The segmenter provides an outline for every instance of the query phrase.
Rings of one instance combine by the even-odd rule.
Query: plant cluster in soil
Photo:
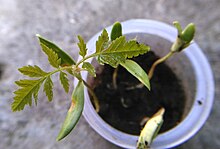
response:
[[[161,128],[160,133],[168,130],[174,127],[181,121],[184,110],[185,102],[185,94],[181,82],[172,70],[165,64],[167,63],[162,63],[156,67],[155,72],[153,77],[150,81],[151,85],[151,89],[150,91],[145,87],[136,87],[140,83],[136,78],[126,71],[123,67],[119,66],[117,76],[117,89],[114,88],[112,82],[112,77],[115,69],[108,65],[100,66],[103,67],[101,73],[97,74],[97,77],[92,79],[92,85],[95,93],[99,100],[100,106],[100,110],[98,114],[108,123],[115,128],[124,132],[135,135],[139,135],[141,130],[143,127],[142,121],[148,118],[158,111],[161,107],[165,107],[164,123]],[[158,58],[153,52],[149,52],[146,54],[133,59],[147,72],[148,72],[151,66]]]

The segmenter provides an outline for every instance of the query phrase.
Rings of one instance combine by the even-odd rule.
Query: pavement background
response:
[[[54,94],[54,102],[48,103],[44,95],[40,93],[38,106],[28,107],[22,112],[12,113],[10,109],[10,105],[12,101],[12,93],[15,88],[13,82],[21,77],[16,68],[29,64],[36,64],[42,66],[46,70],[50,69],[47,64],[46,57],[41,53],[35,33],[39,33],[53,41],[69,52],[76,60],[78,51],[76,44],[77,40],[76,35],[80,34],[88,41],[95,33],[117,21],[123,21],[134,18],[153,19],[165,22],[171,24],[174,20],[178,20],[184,25],[190,22],[194,22],[197,26],[197,31],[195,40],[207,56],[213,70],[216,84],[215,96],[215,100],[211,114],[205,125],[198,134],[178,148],[183,149],[215,149],[220,148],[220,130],[218,126],[220,117],[220,103],[219,99],[220,91],[220,18],[220,0],[180,0],[182,1],[171,0],[167,1],[163,0],[153,1],[155,0],[89,0],[46,0],[0,0],[0,98],[0,149],[24,149],[104,149],[115,149],[119,148],[105,140],[92,130],[83,117],[81,118],[77,127],[65,140],[58,143],[55,139],[69,105],[69,95],[66,95],[60,86],[58,81],[55,81]]]

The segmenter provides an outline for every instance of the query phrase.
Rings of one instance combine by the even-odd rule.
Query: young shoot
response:
[[[173,22],[178,31],[178,35],[176,40],[173,44],[168,54],[154,62],[148,74],[134,61],[130,59],[146,53],[151,49],[148,45],[137,43],[136,39],[126,40],[126,37],[122,33],[122,25],[117,21],[113,26],[110,37],[107,31],[104,29],[96,42],[96,48],[93,54],[88,54],[86,44],[82,37],[78,35],[78,42],[80,61],[76,62],[70,55],[65,52],[55,44],[39,35],[37,35],[38,40],[43,52],[47,55],[49,63],[54,69],[51,71],[45,71],[40,67],[35,65],[33,66],[29,65],[18,69],[21,73],[30,79],[23,79],[15,82],[18,88],[14,93],[14,100],[11,106],[12,111],[22,111],[26,105],[32,106],[33,99],[37,106],[38,98],[38,94],[41,87],[43,86],[43,91],[46,95],[49,101],[53,101],[53,81],[51,77],[54,73],[59,73],[59,79],[64,90],[67,94],[69,92],[70,88],[68,76],[71,75],[79,80],[77,85],[73,90],[70,102],[70,106],[63,124],[57,138],[58,141],[66,137],[76,125],[80,117],[81,117],[84,105],[84,87],[87,87],[89,92],[92,97],[97,112],[100,110],[99,101],[93,90],[90,86],[81,76],[81,71],[87,71],[91,76],[96,77],[96,72],[94,67],[90,62],[86,61],[91,58],[96,58],[98,63],[102,65],[107,64],[115,68],[116,68],[112,77],[113,83],[113,87],[117,90],[117,84],[116,80],[118,71],[119,64],[140,81],[142,85],[147,87],[150,91],[150,80],[153,76],[154,71],[157,65],[163,62],[169,58],[175,53],[179,52],[188,47],[193,39],[195,32],[195,25],[191,23],[183,30],[178,22]],[[151,143],[158,133],[163,121],[163,115],[165,110],[163,108],[152,117],[152,118],[148,120],[140,135],[139,140],[137,145],[138,149],[148,148]]]
[[[23,75],[30,77],[30,79],[25,79],[14,82],[20,87],[13,93],[15,94],[13,103],[12,104],[12,111],[18,111],[23,110],[26,105],[32,106],[32,99],[34,98],[36,106],[38,99],[38,92],[43,84],[43,90],[48,98],[49,101],[52,101],[53,97],[53,87],[54,85],[51,76],[56,73],[60,73],[59,78],[65,92],[69,93],[69,83],[68,74],[73,76],[79,80],[79,81],[72,93],[71,104],[66,116],[66,118],[58,135],[57,139],[58,141],[62,139],[68,135],[77,123],[82,113],[83,108],[84,104],[84,86],[86,86],[93,97],[94,103],[96,107],[96,111],[99,111],[99,107],[98,100],[95,94],[89,85],[86,81],[82,79],[80,72],[83,71],[88,71],[88,73],[94,77],[96,76],[95,70],[93,65],[86,60],[93,58],[97,59],[98,63],[111,65],[112,67],[117,68],[119,64],[126,69],[134,76],[139,80],[150,90],[150,85],[147,74],[144,71],[137,63],[133,61],[127,59],[143,54],[147,53],[150,49],[150,47],[144,44],[140,44],[134,40],[126,40],[126,37],[122,35],[121,30],[121,24],[117,21],[112,29],[110,41],[109,36],[105,28],[96,42],[96,48],[95,52],[89,55],[87,53],[87,48],[85,43],[82,37],[78,35],[78,39],[79,55],[81,56],[81,60],[77,62],[65,52],[55,44],[39,35],[37,35],[40,44],[43,51],[47,56],[50,64],[54,69],[53,71],[47,72],[35,65],[33,66],[28,65],[18,69]]]
[[[195,25],[192,23],[188,24],[183,31],[182,28],[178,21],[176,21],[173,23],[177,30],[178,34],[176,40],[171,47],[170,52],[168,54],[154,62],[149,71],[148,74],[149,79],[151,79],[153,76],[154,71],[157,65],[165,61],[170,58],[170,57],[174,55],[174,53],[180,52],[184,49],[188,47],[191,43],[194,37],[196,29],[195,30]]]
[[[184,30],[182,30],[182,28],[178,21],[176,21],[173,23],[177,30],[178,34],[176,40],[171,47],[170,51],[168,54],[154,62],[150,69],[148,74],[148,78],[151,79],[153,76],[154,71],[156,67],[156,66],[165,61],[169,58],[174,55],[174,53],[180,52],[184,49],[188,47],[191,43],[194,37],[195,31],[195,25],[192,23],[191,23],[186,26]],[[152,142],[156,137],[163,123],[163,116],[165,112],[165,108],[161,108],[154,116],[147,121],[139,137],[139,139],[137,145],[137,149],[149,149]]]

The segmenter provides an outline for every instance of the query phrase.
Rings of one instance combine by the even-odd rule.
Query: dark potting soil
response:
[[[155,113],[162,107],[165,107],[164,123],[161,128],[160,133],[168,130],[176,126],[181,120],[184,111],[185,101],[185,94],[182,86],[178,78],[171,69],[164,63],[163,63],[156,67],[153,78],[151,80],[151,92],[145,87],[132,89],[140,82],[123,68],[124,67],[119,66],[117,77],[117,89],[114,89],[112,83],[112,77],[114,70],[111,66],[105,65],[103,71],[94,78],[93,82],[95,86],[94,90],[99,100],[100,104],[100,110],[99,115],[108,123],[115,128],[122,131],[130,134],[139,135],[141,130],[143,127],[140,123],[144,118],[151,117]],[[150,67],[153,63],[153,62],[159,58],[152,52],[149,52],[146,54],[133,59],[148,73]]]

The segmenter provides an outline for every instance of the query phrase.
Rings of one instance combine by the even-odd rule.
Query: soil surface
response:
[[[154,76],[151,80],[151,92],[145,87],[136,87],[140,82],[123,68],[124,67],[119,66],[117,77],[117,89],[114,89],[112,82],[112,76],[115,70],[111,66],[105,65],[102,71],[94,80],[93,84],[94,90],[99,100],[100,104],[100,110],[99,114],[104,120],[115,128],[130,134],[139,135],[140,131],[143,127],[142,120],[150,117],[155,113],[163,106],[166,110],[164,118],[164,123],[160,131],[160,133],[168,130],[176,126],[181,120],[184,111],[185,99],[185,94],[183,88],[179,79],[165,63],[161,63],[155,70]],[[158,58],[152,51],[146,54],[133,59],[147,72],[148,72],[150,67],[153,63]]]

